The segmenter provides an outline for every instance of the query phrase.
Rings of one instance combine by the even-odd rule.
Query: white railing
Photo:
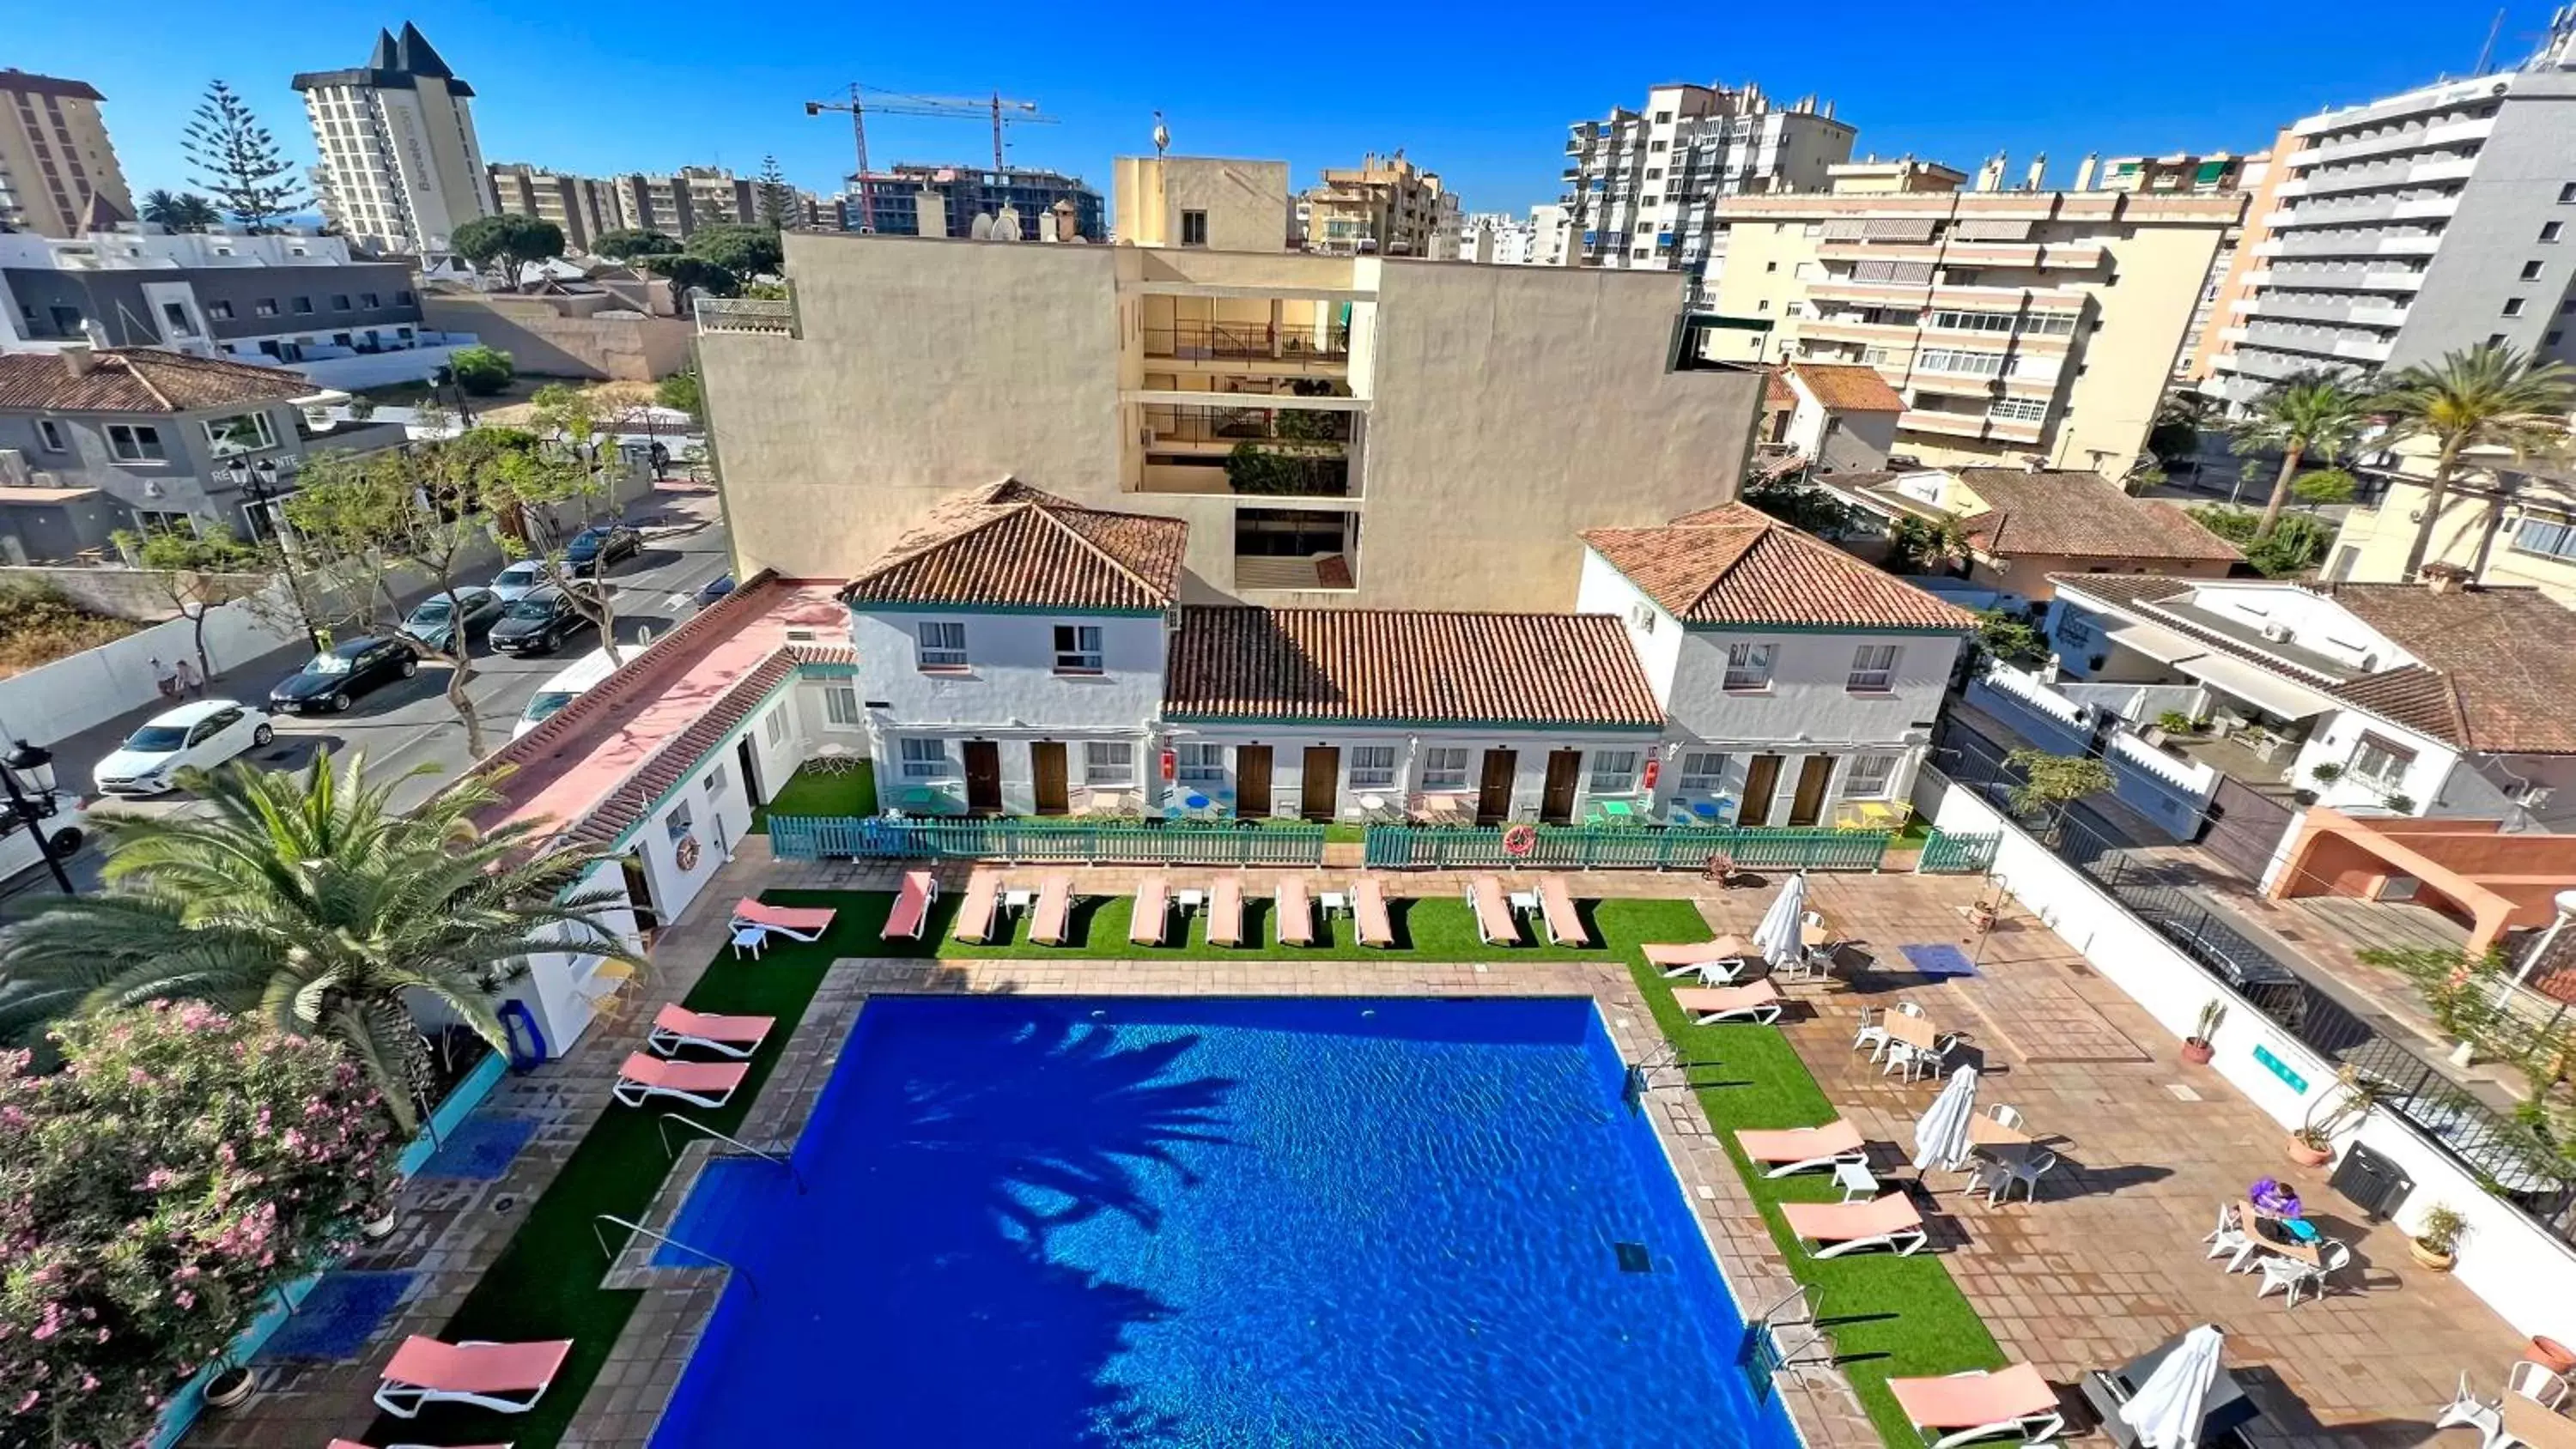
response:
[[[2105,711],[2139,724],[2153,723],[2160,715],[2169,711],[2197,716],[2202,704],[2202,688],[2197,685],[2094,683],[2059,680],[2052,687],[2078,704]]]
[[[1984,677],[1986,683],[2072,728],[2085,728],[2085,713],[2082,705],[2034,675],[2010,665],[1995,662]]]
[[[700,297],[694,301],[694,316],[700,333],[744,333],[791,336],[797,331],[793,301],[777,299],[735,299]]]
[[[2119,730],[2111,736],[2110,752],[2118,763],[2129,764],[2203,800],[2213,793],[2219,773],[2205,763],[2184,760],[2163,752],[2127,730]]]

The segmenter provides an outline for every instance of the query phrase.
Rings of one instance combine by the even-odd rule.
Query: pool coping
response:
[[[1650,1061],[1667,1043],[1623,961],[1477,963],[1357,960],[1296,965],[1153,961],[937,960],[850,957],[834,961],[737,1134],[748,1145],[784,1153],[796,1141],[849,1041],[860,1011],[872,995],[984,994],[1199,997],[1464,996],[1589,998],[1624,1061]],[[637,1233],[618,1253],[602,1283],[645,1294],[560,1443],[566,1449],[645,1449],[733,1273],[726,1267],[654,1267],[655,1241]],[[1692,1091],[1649,1091],[1647,1115],[1739,1311],[1749,1321],[1798,1286],[1740,1176]],[[1773,1376],[1773,1390],[1807,1449],[1859,1449],[1884,1443],[1840,1370],[1818,1367]],[[718,1145],[703,1139],[684,1148],[641,1221],[655,1232],[668,1231]]]

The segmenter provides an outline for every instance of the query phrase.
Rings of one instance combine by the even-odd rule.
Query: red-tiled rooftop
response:
[[[504,801],[481,820],[485,827],[525,820],[548,820],[577,839],[604,844],[645,816],[661,795],[802,663],[851,662],[847,609],[834,598],[838,583],[761,577],[692,618],[528,735],[497,752],[484,765],[518,767],[499,787]]]

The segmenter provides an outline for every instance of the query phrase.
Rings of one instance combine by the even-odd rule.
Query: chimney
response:
[[[2002,189],[2007,162],[2006,154],[1999,152],[1981,167],[1975,181],[1974,190],[1978,192],[1994,192]]]
[[[2035,155],[2026,173],[2025,190],[2035,192],[2041,190],[2045,172],[2047,158],[2045,151]]]
[[[2073,189],[2080,192],[2093,190],[2099,163],[2098,153],[2087,153],[2079,165]]]
[[[2418,577],[2433,595],[2446,595],[2467,590],[2471,579],[2470,571],[2464,567],[2444,562],[2433,562],[2420,567]]]
[[[64,365],[70,377],[77,378],[88,376],[94,368],[96,360],[95,350],[88,341],[76,343],[66,343],[59,350]]]

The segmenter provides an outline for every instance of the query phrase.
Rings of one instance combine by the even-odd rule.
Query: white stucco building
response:
[[[320,162],[318,175],[322,210],[341,232],[371,250],[418,252],[445,249],[458,225],[499,211],[470,111],[474,90],[457,76],[417,28],[407,21],[398,36],[382,30],[367,64],[353,69],[297,74],[291,83],[303,94]]]

